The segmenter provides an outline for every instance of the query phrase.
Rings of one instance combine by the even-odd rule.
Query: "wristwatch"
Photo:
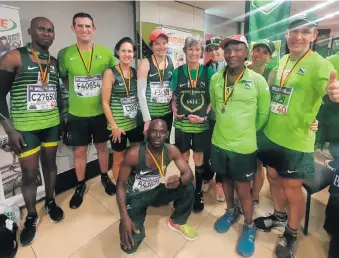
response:
[[[208,117],[206,116],[202,118],[204,118],[204,121],[206,121]]]

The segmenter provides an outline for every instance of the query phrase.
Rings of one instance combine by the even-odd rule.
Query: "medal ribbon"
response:
[[[33,60],[38,64],[41,76],[41,80],[43,84],[47,84],[48,86],[48,72],[50,64],[50,56],[48,53],[48,58],[47,63],[44,71],[43,69],[40,60],[36,51],[31,47],[31,51],[33,56]]]
[[[227,68],[224,82],[224,105],[223,103],[224,107],[227,103],[229,99],[232,94],[235,87],[238,81],[240,80],[244,73],[245,69],[243,69],[239,76],[237,78],[235,82],[234,81],[234,86],[229,90],[227,90],[228,80],[228,70]]]
[[[284,73],[287,65],[290,59],[290,55],[289,55],[284,67],[282,73],[280,81],[280,88],[284,87],[285,84],[290,77],[292,73],[298,64],[305,58],[312,53],[312,50],[309,49],[303,56],[299,59],[298,60],[292,68],[289,73],[284,79],[283,76],[284,78]]]
[[[92,46],[90,58],[89,59],[87,65],[86,65],[84,57],[79,48],[78,45],[76,45],[77,47],[78,52],[85,67],[89,75],[90,72],[92,63],[93,55],[94,43]]]
[[[167,63],[167,56],[165,59],[165,65],[163,69],[162,70],[162,74],[161,76],[161,72],[157,61],[155,55],[152,56],[153,62],[155,65],[158,72],[159,78],[162,86],[164,79],[164,75]]]
[[[149,149],[147,144],[147,150],[151,157],[158,169],[161,177],[165,176],[164,175],[164,169],[163,171],[164,165],[164,152],[162,149],[162,155],[161,153],[162,157],[161,156],[162,161],[161,166],[162,164],[161,168],[155,157]]]
[[[128,86],[127,88],[127,84],[125,80],[124,75],[121,68],[120,64],[116,67],[123,81],[126,92],[127,97],[128,96],[131,88],[131,69],[130,67],[129,74],[128,80],[129,80]]]
[[[200,62],[197,70],[196,73],[196,79],[194,80],[193,81],[191,76],[190,69],[190,68],[188,64],[187,65],[188,74],[191,87],[192,88],[196,88],[196,84],[198,79],[198,76],[200,68]]]

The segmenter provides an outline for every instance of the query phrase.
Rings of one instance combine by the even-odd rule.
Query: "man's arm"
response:
[[[266,81],[262,76],[258,80],[259,85],[258,86],[258,94],[257,107],[256,128],[257,131],[261,129],[267,122],[269,117],[271,99],[269,87]]]
[[[6,97],[10,91],[13,83],[15,79],[16,73],[21,66],[21,61],[19,52],[16,49],[7,53],[0,58],[0,120],[7,134],[14,129],[10,120],[10,117]]]
[[[193,179],[194,178],[193,173],[187,162],[184,159],[182,155],[176,146],[168,144],[168,151],[171,161],[172,159],[175,163],[180,172],[182,185],[186,185],[192,183]]]
[[[122,163],[119,173],[117,184],[117,201],[120,213],[121,220],[128,217],[127,209],[126,194],[126,185],[129,177],[131,173],[132,167],[137,164],[136,163],[138,159],[138,154],[139,148],[140,147],[136,146],[128,150],[127,150]]]
[[[65,64],[65,57],[66,49],[61,49],[63,50],[59,51],[57,59],[58,61],[58,67],[60,78],[62,79],[63,85],[68,91],[69,87],[68,74],[67,68]]]

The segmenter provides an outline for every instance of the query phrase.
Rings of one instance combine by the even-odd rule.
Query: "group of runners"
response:
[[[183,49],[187,63],[175,68],[168,54],[168,36],[162,28],[152,31],[149,37],[152,55],[141,60],[137,70],[132,67],[136,53],[136,46],[132,39],[125,37],[116,44],[114,51],[94,43],[93,38],[96,29],[93,18],[88,13],[76,13],[73,18],[72,29],[76,36],[77,43],[61,50],[56,60],[48,52],[55,38],[53,23],[43,16],[32,19],[28,32],[32,41],[25,46],[6,53],[0,60],[0,119],[14,151],[18,155],[23,174],[22,191],[28,212],[20,238],[21,245],[28,245],[34,241],[39,218],[35,206],[37,185],[36,180],[40,158],[46,189],[45,210],[53,222],[60,222],[65,215],[55,201],[54,194],[57,170],[56,155],[59,140],[74,148],[74,165],[78,183],[69,204],[72,209],[80,208],[86,191],[85,181],[88,146],[93,143],[97,151],[102,184],[106,193],[113,196],[116,192],[121,217],[119,230],[122,251],[135,253],[145,236],[144,222],[148,206],[159,206],[174,202],[174,211],[168,222],[169,229],[181,233],[188,241],[198,238],[196,230],[186,223],[191,213],[204,211],[203,193],[208,191],[215,175],[216,181],[216,200],[227,203],[226,213],[215,222],[215,231],[225,234],[243,213],[245,218],[244,227],[237,245],[237,252],[246,258],[254,254],[256,229],[267,232],[276,227],[285,227],[284,233],[275,250],[277,258],[294,257],[299,226],[304,214],[303,180],[314,175],[314,144],[317,127],[316,116],[325,94],[333,102],[339,102],[339,85],[336,72],[331,63],[309,48],[317,36],[317,19],[313,13],[295,17],[290,23],[285,35],[290,53],[283,56],[275,70],[266,66],[276,50],[273,42],[266,39],[256,42],[251,50],[244,35],[236,35],[222,39],[216,36],[204,42],[195,37],[187,37]],[[275,210],[267,217],[253,218],[254,209],[259,206],[259,194],[265,179],[265,166]],[[62,103],[59,78],[69,93],[69,112],[65,124],[61,118]],[[113,183],[108,175],[109,165],[108,139],[113,149]],[[181,174],[169,176],[166,169],[172,160]],[[206,65],[201,64],[204,47],[210,60]],[[191,152],[195,168],[193,173],[188,163]],[[5,99],[8,92],[11,96],[10,113]],[[168,144],[173,126],[175,145]]]

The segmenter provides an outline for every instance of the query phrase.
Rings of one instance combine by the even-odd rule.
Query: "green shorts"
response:
[[[243,154],[230,151],[222,149],[212,144],[211,148],[211,152],[210,163],[212,171],[213,171],[222,176],[228,178],[235,180],[235,181],[248,182],[253,180],[256,174],[256,166],[257,156],[256,152],[248,154]]]
[[[258,144],[259,150],[258,155],[258,159],[261,160],[264,166],[268,166],[276,169],[278,174],[282,177],[292,179],[301,179],[312,178],[314,175],[314,153],[307,153],[289,149],[279,145],[273,142],[263,133],[258,137]]]
[[[54,147],[58,146],[58,143],[60,139],[60,126],[58,125],[56,126],[44,129],[32,131],[18,131],[23,137],[27,145],[26,147],[23,147],[23,151],[19,156],[19,158],[23,158],[34,154],[38,152],[39,152],[41,147]]]

